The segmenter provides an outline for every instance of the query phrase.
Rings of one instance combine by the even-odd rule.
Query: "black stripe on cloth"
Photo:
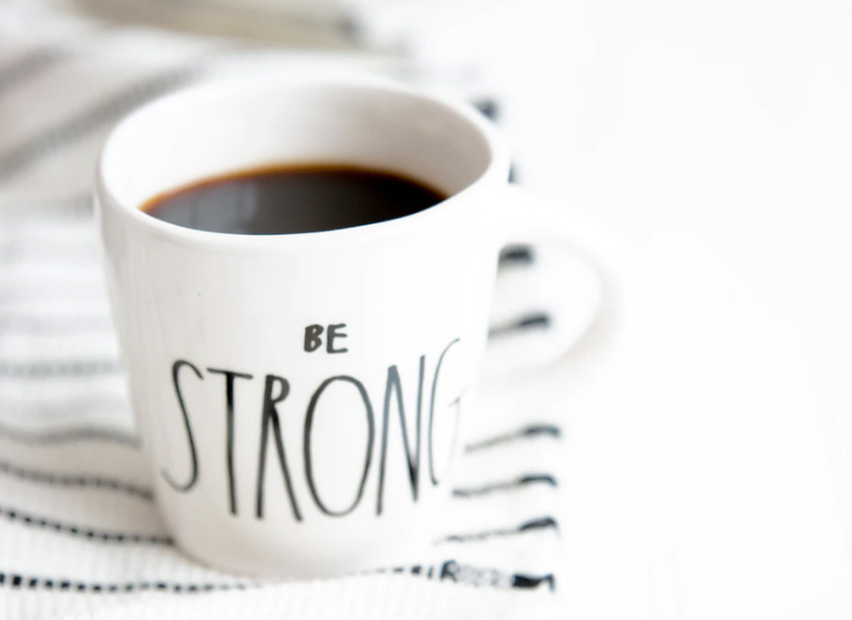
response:
[[[27,52],[4,67],[0,71],[0,95],[23,82],[36,76],[43,71],[55,65],[61,60],[73,55],[68,48],[57,46],[43,46]]]
[[[14,378],[37,379],[42,378],[71,377],[115,374],[120,372],[121,368],[118,360],[110,359],[94,359],[92,360],[55,361],[31,362],[15,362],[0,360],[0,377]]]
[[[523,245],[509,245],[502,249],[499,256],[499,264],[501,267],[511,265],[531,265],[535,260],[535,256],[534,251],[531,247]]]
[[[525,487],[531,485],[539,485],[541,484],[556,488],[558,485],[555,477],[549,474],[532,474],[505,481],[492,483],[476,487],[459,488],[453,489],[452,493],[455,498],[469,498],[487,495],[497,492],[509,491]]]
[[[125,493],[136,496],[145,500],[152,500],[152,492],[148,489],[126,482],[114,479],[92,476],[59,474],[25,468],[0,460],[0,473],[24,480],[54,486],[101,489],[105,490]]]
[[[517,165],[513,163],[510,168],[508,181],[511,183],[517,183],[519,179],[519,174]]]
[[[120,444],[135,448],[140,446],[139,438],[132,434],[106,428],[94,427],[78,427],[44,430],[31,430],[16,428],[0,421],[0,436],[7,440],[15,441],[19,443],[33,445],[44,445],[91,441],[107,442]]]
[[[467,444],[464,449],[465,453],[472,453],[488,449],[509,443],[541,437],[549,437],[558,440],[561,438],[561,430],[558,426],[551,424],[533,424],[517,430],[474,442]]]
[[[186,593],[233,590],[244,590],[265,585],[257,582],[216,583],[210,582],[195,583],[175,582],[164,580],[150,580],[135,582],[96,582],[65,578],[37,577],[15,572],[0,572],[0,586],[15,589],[27,589],[69,591],[99,593],[126,593],[142,591],[155,591],[177,593]],[[544,584],[550,592],[555,591],[555,578],[552,573],[536,576],[502,571],[498,569],[476,567],[460,563],[455,560],[447,560],[441,564],[437,571],[431,566],[427,573],[422,565],[370,571],[375,574],[401,574],[430,579],[435,575],[437,580],[479,586],[488,586],[528,590],[537,589]]]
[[[489,329],[489,337],[500,337],[514,332],[527,331],[531,329],[546,329],[550,327],[551,321],[550,316],[543,312],[531,313],[513,321],[503,325],[493,326]]]
[[[461,564],[455,560],[448,560],[441,565],[438,575],[439,580],[450,580],[454,582],[480,587],[485,586],[491,586],[499,588],[536,589],[544,583],[551,592],[555,590],[555,576],[551,573],[538,576],[534,576],[516,573],[509,573],[498,569],[477,567],[465,564]]]
[[[21,523],[29,527],[40,528],[89,540],[108,543],[129,544],[144,544],[168,546],[173,545],[173,541],[169,538],[144,534],[126,532],[104,531],[74,524],[70,524],[20,511],[20,510],[0,505],[0,517],[4,517],[12,522]]]
[[[5,313],[0,316],[0,334],[7,333],[45,334],[53,335],[64,334],[111,332],[113,326],[111,320],[106,316],[89,315],[81,316],[70,316],[66,315],[54,316],[16,315],[9,313]]]
[[[450,542],[463,542],[480,541],[498,537],[504,537],[518,535],[534,531],[549,529],[558,530],[558,525],[556,520],[552,517],[544,517],[525,522],[515,527],[477,532],[450,535],[438,541],[439,543]]]
[[[141,80],[113,94],[96,104],[29,139],[25,142],[0,155],[0,178],[9,177],[39,158],[57,149],[67,146],[116,120],[142,103],[187,84],[201,75],[201,66],[196,66],[173,68],[153,76]]]
[[[153,500],[152,491],[120,480],[91,476],[86,476],[59,474],[23,468],[0,460],[0,473],[25,480],[56,486],[88,488],[94,488],[127,493],[148,500]],[[508,491],[530,485],[541,484],[555,488],[559,485],[554,476],[547,474],[531,474],[511,480],[474,487],[466,488],[457,488],[452,491],[453,496],[459,498],[468,498],[486,495],[497,492]]]
[[[550,591],[555,591],[555,577],[552,573],[539,576],[531,576],[520,574],[513,574],[513,580],[512,587],[519,589],[536,589],[545,583]]]
[[[491,98],[487,98],[485,99],[480,99],[473,102],[473,104],[481,113],[492,121],[497,121],[499,114],[499,106],[496,100]]]
[[[239,583],[181,583],[162,580],[117,583],[113,582],[94,582],[60,578],[34,577],[12,572],[0,572],[0,586],[15,589],[29,589],[100,593],[127,593],[143,591],[154,591],[178,593],[188,593],[233,590],[245,590],[253,584]]]

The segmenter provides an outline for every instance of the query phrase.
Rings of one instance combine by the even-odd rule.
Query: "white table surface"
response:
[[[630,309],[632,333],[606,374],[575,390],[566,413],[570,426],[565,531],[570,557],[566,618],[734,619],[789,618],[830,620],[852,617],[850,442],[852,411],[852,201],[852,5],[840,3],[662,2],[583,1],[541,4],[541,12],[511,18],[516,36],[482,40],[511,93],[503,121],[522,163],[522,181],[597,212],[622,233],[635,259],[642,293]]]

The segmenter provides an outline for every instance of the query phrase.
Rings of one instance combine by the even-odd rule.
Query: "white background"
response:
[[[498,71],[509,97],[503,120],[521,164],[522,181],[598,213],[621,232],[635,260],[642,293],[630,309],[632,329],[614,365],[595,381],[576,387],[567,408],[569,472],[565,526],[570,558],[566,617],[683,619],[794,618],[827,620],[852,617],[852,582],[848,536],[852,528],[849,485],[852,472],[848,426],[852,426],[852,100],[852,8],[847,4],[740,1],[689,2],[584,0],[572,2],[479,5],[442,28],[461,42],[475,32],[479,54]]]

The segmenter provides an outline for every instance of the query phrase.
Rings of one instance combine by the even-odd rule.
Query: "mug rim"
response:
[[[495,180],[499,183],[508,183],[509,158],[506,149],[493,124],[469,103],[382,77],[366,74],[353,75],[325,72],[321,75],[285,74],[252,76],[247,78],[228,78],[200,83],[159,97],[137,108],[119,121],[110,132],[102,148],[96,167],[96,207],[99,217],[102,210],[108,206],[123,214],[136,224],[162,236],[193,244],[235,245],[265,247],[332,240],[336,243],[369,240],[378,235],[405,234],[454,208],[459,200]],[[261,234],[215,232],[189,228],[161,220],[143,211],[140,205],[131,205],[116,196],[105,172],[114,145],[131,126],[141,118],[175,102],[187,99],[213,97],[219,93],[242,89],[265,87],[273,90],[286,86],[304,88],[341,87],[356,88],[382,94],[403,95],[434,104],[463,121],[478,134],[487,150],[487,162],[483,170],[466,186],[435,205],[409,215],[352,227],[309,232]]]

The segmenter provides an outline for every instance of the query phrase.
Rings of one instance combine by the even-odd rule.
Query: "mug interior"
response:
[[[262,166],[293,163],[344,164],[377,169],[413,178],[452,197],[484,176],[493,162],[492,144],[487,123],[475,111],[378,80],[351,81],[329,80],[268,79],[217,83],[197,87],[163,98],[140,109],[118,126],[105,146],[101,162],[101,182],[107,192],[124,208],[137,209],[157,195],[211,176]]]

